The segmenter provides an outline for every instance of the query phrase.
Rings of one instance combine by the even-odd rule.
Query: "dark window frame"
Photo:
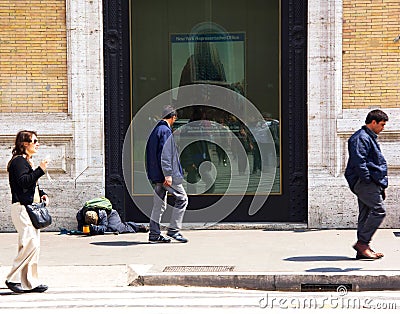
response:
[[[304,0],[282,0],[282,25],[281,52],[282,116],[287,118],[287,126],[289,131],[282,141],[287,141],[287,152],[282,151],[282,162],[285,167],[282,171],[287,176],[284,185],[284,193],[287,200],[287,213],[284,219],[288,222],[306,222],[308,209],[307,146],[307,22],[308,2]],[[103,7],[104,72],[105,132],[105,193],[123,218],[127,219],[132,217],[126,209],[131,201],[125,187],[122,168],[122,150],[125,134],[131,121],[130,112],[131,87],[130,78],[130,52],[129,1],[115,0],[103,0]],[[240,221],[243,216],[235,215],[231,219]],[[137,217],[139,222],[145,217]]]

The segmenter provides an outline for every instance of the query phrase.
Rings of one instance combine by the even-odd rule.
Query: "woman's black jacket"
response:
[[[11,189],[12,199],[12,203],[20,202],[23,206],[24,205],[32,204],[34,199],[35,189],[38,179],[45,174],[41,167],[37,167],[34,171],[29,163],[24,157],[19,155],[12,159],[8,168],[9,176],[9,182]],[[43,192],[45,191],[39,189],[39,193],[40,197],[47,194]]]

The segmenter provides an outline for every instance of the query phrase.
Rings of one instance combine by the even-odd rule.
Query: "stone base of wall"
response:
[[[357,198],[348,187],[344,177],[332,177],[326,176],[323,178],[309,178],[309,195],[308,228],[357,228],[358,209]],[[400,182],[392,182],[386,193],[387,197],[385,203],[387,214],[380,228],[400,228],[398,205],[400,201]]]
[[[62,227],[69,230],[77,228],[76,213],[84,204],[89,199],[96,197],[104,196],[104,189],[100,181],[90,180],[79,181],[71,180],[59,180],[55,177],[53,182],[50,182],[44,178],[40,184],[49,196],[50,200],[49,208],[54,222],[50,226],[42,230],[49,231],[59,231]],[[7,180],[3,179],[0,182],[0,232],[14,232],[15,230],[10,214],[11,195]]]

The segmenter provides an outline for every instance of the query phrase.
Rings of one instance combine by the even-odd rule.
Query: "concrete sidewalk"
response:
[[[396,236],[398,230],[380,229],[374,236],[372,248],[386,255],[383,259],[372,261],[355,259],[355,251],[351,248],[355,241],[355,230],[310,230],[306,229],[277,231],[269,231],[264,229],[244,230],[185,230],[181,233],[190,240],[185,244],[175,242],[167,244],[148,244],[148,234],[130,234],[91,236],[63,235],[53,232],[41,232],[41,253],[39,267],[40,279],[51,287],[115,286],[136,285],[183,285],[242,288],[272,290],[287,290],[326,289],[342,285],[354,291],[400,289],[400,237]],[[0,288],[5,288],[5,277],[17,252],[17,233],[0,233],[1,252],[0,259]]]

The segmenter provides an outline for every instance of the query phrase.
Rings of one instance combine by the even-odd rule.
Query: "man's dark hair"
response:
[[[376,109],[371,111],[370,111],[367,116],[365,122],[365,124],[370,124],[374,120],[378,123],[382,121],[386,121],[385,122],[389,120],[387,114],[382,111],[383,110]]]
[[[177,113],[175,109],[170,105],[165,105],[163,109],[162,116],[163,119],[169,119],[173,117],[173,116],[177,116]]]

